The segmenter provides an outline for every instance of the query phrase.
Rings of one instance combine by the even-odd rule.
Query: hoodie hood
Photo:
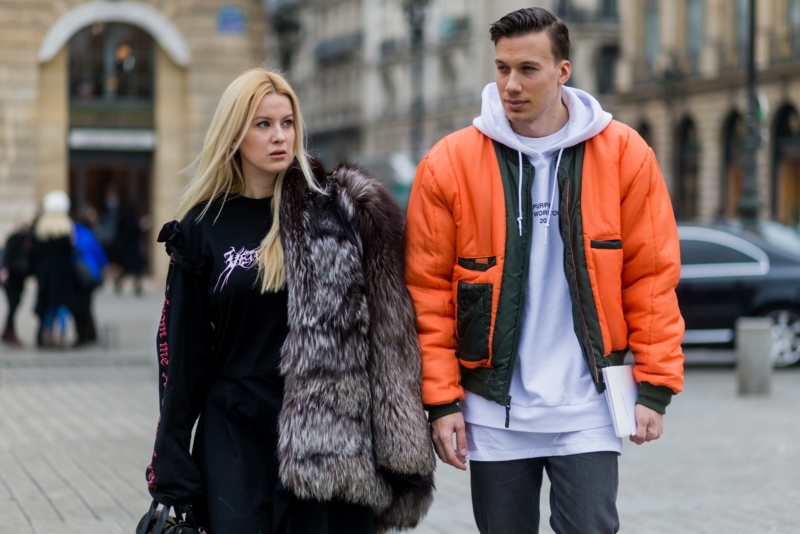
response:
[[[549,206],[553,206],[557,185],[557,176],[562,154],[564,149],[576,145],[593,137],[607,127],[612,118],[611,114],[604,111],[595,98],[583,91],[562,85],[562,101],[568,107],[569,115],[565,133],[542,153],[537,152],[522,143],[511,127],[502,104],[496,82],[486,86],[482,94],[482,104],[481,115],[473,121],[473,125],[484,134],[496,141],[517,151],[519,159],[518,200],[518,218],[519,236],[523,235],[522,185],[523,153],[529,158],[539,172],[548,159],[543,156],[559,151],[552,176],[551,196]],[[549,229],[552,210],[548,210],[545,224],[545,244]]]
[[[547,150],[549,153],[576,145],[593,137],[603,131],[612,120],[611,114],[603,110],[597,100],[586,92],[570,87],[562,86],[562,100],[569,110],[566,136]],[[486,86],[482,93],[482,104],[480,116],[474,119],[473,125],[486,136],[534,159],[539,155],[520,142],[511,127],[502,104],[496,83],[491,83]]]

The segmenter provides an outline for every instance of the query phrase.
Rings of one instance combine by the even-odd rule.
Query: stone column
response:
[[[40,65],[36,122],[36,201],[40,202],[46,193],[57,188],[68,192],[68,182],[67,178],[68,160],[67,135],[69,117],[67,80],[68,74],[67,47],[65,46],[52,60]]]
[[[154,156],[151,196],[153,230],[151,242],[152,272],[158,282],[165,280],[168,267],[168,259],[164,251],[164,245],[154,241],[162,225],[176,217],[177,202],[190,176],[180,173],[189,163],[189,143],[187,127],[187,104],[186,71],[173,62],[161,48],[157,46],[156,57],[155,102],[156,149]]]

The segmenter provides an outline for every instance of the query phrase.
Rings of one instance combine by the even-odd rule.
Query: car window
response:
[[[800,235],[796,230],[792,228],[773,221],[761,221],[759,224],[759,232],[762,238],[768,243],[784,252],[787,252],[796,256],[800,256]]]
[[[758,263],[757,259],[740,251],[721,244],[708,241],[692,239],[681,239],[680,243],[681,261],[683,265],[715,264],[728,263]]]

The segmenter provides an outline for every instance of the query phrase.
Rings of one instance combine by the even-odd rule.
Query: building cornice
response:
[[[722,73],[713,78],[689,77],[671,83],[675,86],[675,90],[679,91],[684,95],[699,95],[721,91],[728,91],[732,89],[744,89],[746,81],[745,72],[741,70]],[[620,104],[640,103],[657,99],[664,99],[664,81],[654,81],[639,85],[629,92],[618,94],[617,98]],[[757,73],[757,85],[785,81],[791,79],[800,79],[800,63],[786,63],[771,66]]]

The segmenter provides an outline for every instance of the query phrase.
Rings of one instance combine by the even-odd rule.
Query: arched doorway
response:
[[[120,260],[124,250],[146,249],[137,243],[122,242],[118,229],[119,225],[146,230],[145,222],[151,214],[151,189],[154,142],[154,113],[155,43],[151,36],[139,28],[126,24],[97,22],[77,32],[68,42],[69,110],[69,190],[75,215],[96,214],[99,220],[95,228],[99,238],[113,259]]]
[[[71,190],[75,207],[107,203],[106,194],[117,197],[120,205],[144,203],[156,225],[174,218],[174,203],[185,183],[179,172],[190,162],[188,119],[189,115],[187,69],[192,59],[187,43],[174,23],[158,9],[143,2],[98,0],[76,6],[65,13],[50,27],[39,49],[39,79],[37,100],[36,157],[36,195],[40,199],[51,189]],[[160,277],[166,276],[167,264],[163,257],[163,246],[151,239],[145,254],[151,258],[150,271]]]
[[[652,147],[652,132],[649,122],[642,120],[635,129],[637,132],[647,144],[648,146]]]
[[[742,192],[744,170],[743,165],[743,156],[746,130],[743,116],[734,110],[724,122],[722,135],[723,139],[723,158],[719,209],[717,214],[719,218],[733,218],[737,216],[738,212],[737,204]]]
[[[677,220],[692,220],[697,218],[699,214],[699,178],[700,146],[696,128],[694,123],[690,118],[686,118],[680,124],[676,133],[677,159],[676,164],[676,194],[673,202]]]
[[[777,114],[775,125],[775,137],[773,167],[773,212],[776,218],[782,223],[795,226],[800,224],[800,116],[795,108],[790,105],[784,105]]]

